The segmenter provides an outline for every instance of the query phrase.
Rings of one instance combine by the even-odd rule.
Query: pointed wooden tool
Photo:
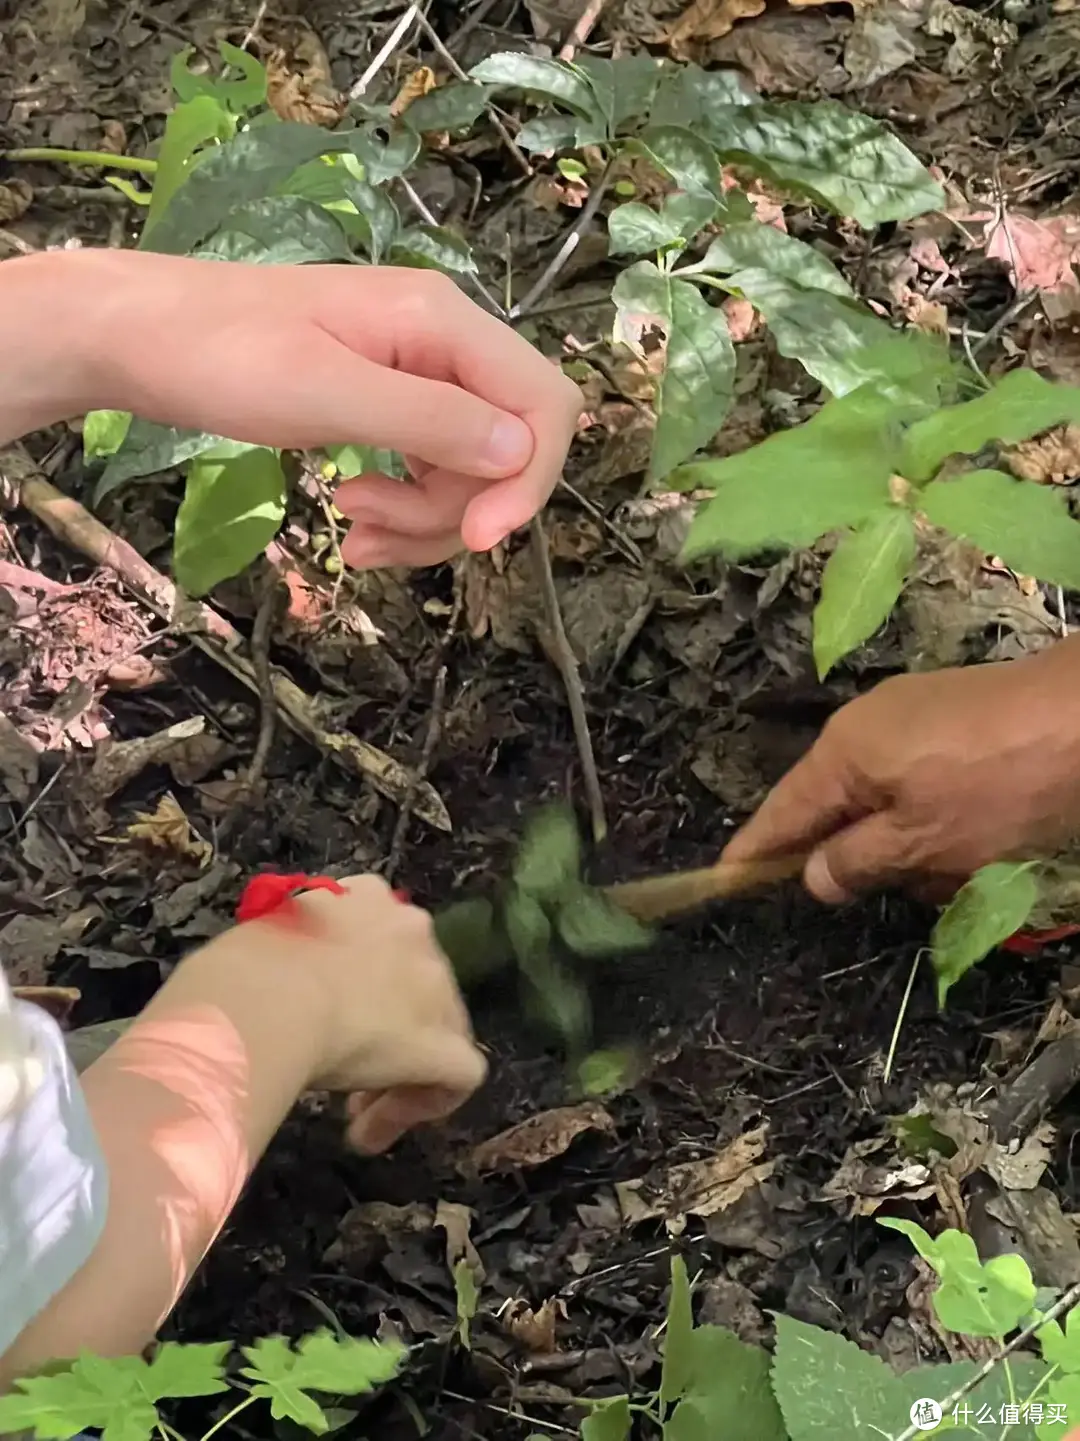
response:
[[[643,923],[650,923],[685,914],[712,902],[738,897],[801,875],[809,856],[804,853],[748,862],[717,863],[713,866],[641,879],[606,887],[604,893],[613,902]]]

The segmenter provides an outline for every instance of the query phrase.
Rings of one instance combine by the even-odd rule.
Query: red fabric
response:
[[[1019,931],[1003,943],[1001,949],[1017,954],[1029,956],[1037,954],[1044,946],[1080,933],[1080,925],[1066,924],[1058,927],[1040,931]]]
[[[237,905],[236,918],[238,922],[244,922],[269,915],[280,910],[290,902],[296,893],[307,890],[325,890],[340,895],[346,893],[345,888],[336,880],[328,876],[312,876],[302,873],[289,874],[263,873],[253,877],[246,886]]]

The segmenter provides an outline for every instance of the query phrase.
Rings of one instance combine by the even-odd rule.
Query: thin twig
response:
[[[577,660],[569,642],[562,616],[549,555],[547,539],[541,519],[537,514],[530,523],[530,536],[534,559],[541,586],[547,620],[566,694],[582,767],[584,786],[589,809],[594,841],[599,845],[608,834],[603,797],[598,775]]]
[[[550,262],[522,300],[511,309],[509,316],[511,322],[527,318],[531,308],[551,287],[579,244],[582,236],[597,213],[604,198],[612,168],[610,163],[590,192],[589,198],[575,224]]]
[[[278,575],[272,567],[267,566],[263,579],[262,592],[252,630],[250,659],[258,687],[260,703],[260,722],[256,744],[245,780],[245,785],[250,795],[260,787],[273,742],[277,715],[277,707],[270,664],[269,650],[278,594]]]
[[[410,203],[427,225],[437,226],[437,219],[406,177],[402,176],[398,182]],[[483,300],[494,315],[505,321],[508,319],[506,310],[474,273],[467,276],[468,282]]]
[[[418,784],[426,778],[439,736],[445,703],[448,669],[446,664],[441,664],[436,674],[427,728],[420,756],[413,774]],[[387,881],[392,882],[400,865],[411,818],[413,786],[406,794],[398,811],[384,874]]]
[[[570,62],[579,48],[584,45],[596,24],[604,7],[605,0],[588,0],[567,41],[560,50],[558,58],[564,62]]]
[[[1076,1283],[1068,1289],[1049,1310],[1030,1323],[996,1355],[988,1359],[970,1379],[952,1392],[939,1404],[944,1415],[954,1409],[963,1398],[974,1390],[1005,1359],[1030,1339],[1043,1326],[1069,1311],[1080,1299],[1080,1283]],[[923,1429],[913,1423],[891,1441],[914,1441]]]
[[[436,52],[459,80],[469,83],[468,75],[447,48],[426,16],[420,12],[417,17],[419,26]],[[534,169],[510,133],[501,118],[495,111],[492,105],[488,104],[485,108],[489,118],[493,124],[518,167],[526,177],[531,178],[534,173]]]
[[[447,39],[447,45],[452,47],[463,39],[483,22],[499,0],[482,0],[482,3],[478,5],[468,17]]]
[[[260,0],[258,8],[242,44],[241,49],[246,51],[257,37],[267,13],[269,0]]]
[[[368,86],[402,41],[419,14],[419,5],[413,2],[399,19],[386,41],[363,73],[350,89],[348,98],[351,102],[363,96]]]

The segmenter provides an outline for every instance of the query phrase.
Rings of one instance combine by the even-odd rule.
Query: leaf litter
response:
[[[172,1324],[184,1337],[311,1328],[296,1280],[331,1304],[348,1327],[446,1341],[460,1322],[462,1261],[479,1288],[467,1376],[498,1406],[535,1381],[522,1356],[565,1364],[551,1390],[523,1403],[561,1425],[567,1396],[649,1372],[634,1314],[660,1320],[670,1240],[688,1248],[708,1274],[700,1305],[730,1306],[749,1340],[768,1335],[775,1299],[797,1320],[818,1296],[867,1352],[882,1352],[884,1323],[926,1324],[876,1277],[859,1218],[901,1202],[929,1223],[961,1206],[1014,1226],[1033,1256],[1041,1229],[1065,1246],[1046,1199],[1059,1178],[1055,1136],[1069,1109],[1052,1087],[1015,1138],[999,1138],[967,1095],[944,1104],[933,1083],[970,1081],[983,1056],[969,1024],[920,993],[901,1033],[899,1099],[880,1077],[907,971],[926,928],[898,903],[827,921],[796,895],[776,895],[691,922],[605,973],[593,1019],[606,1055],[641,1050],[626,1088],[568,1105],[563,1064],[525,1036],[518,997],[495,984],[473,1004],[493,1058],[493,1082],[468,1116],[343,1180],[333,1116],[311,1106],[280,1135],[207,1272]],[[977,552],[920,532],[918,575],[886,630],[822,687],[809,669],[807,613],[829,546],[773,566],[711,561],[691,578],[679,564],[690,502],[641,494],[658,404],[657,350],[611,347],[610,308],[536,318],[545,352],[589,363],[589,424],[567,478],[600,516],[560,491],[550,512],[557,588],[588,690],[615,827],[611,849],[595,858],[604,880],[707,862],[777,769],[845,697],[878,673],[1037,649],[1060,631],[1055,598]],[[4,513],[0,556],[76,593],[0,583],[1,635],[0,835],[13,860],[0,885],[0,940],[41,986],[79,967],[87,1018],[127,1014],[145,999],[135,972],[175,961],[194,935],[226,920],[242,875],[271,859],[365,869],[386,852],[387,828],[377,802],[286,738],[268,773],[268,795],[210,861],[217,818],[244,805],[235,770],[253,746],[258,706],[209,662],[180,654],[128,600],[83,587],[84,572],[31,521]],[[646,43],[736,66],[748,100],[848,94],[865,113],[900,115],[907,140],[972,196],[939,225],[902,221],[873,239],[759,186],[750,199],[760,217],[813,246],[886,315],[966,334],[990,373],[1022,357],[1064,379],[1079,376],[1071,218],[1055,201],[1074,178],[1035,99],[1015,99],[1017,54],[1034,75],[1064,50],[1063,32],[1023,20],[1019,45],[1010,26],[967,6],[766,7],[748,3],[610,7],[595,33],[601,45]],[[407,848],[407,883],[433,908],[506,872],[529,812],[566,794],[573,766],[527,555],[513,545],[462,567],[468,651],[456,650],[440,759],[457,832]],[[315,502],[284,537],[291,602],[274,650],[285,666],[311,654],[327,716],[364,734],[421,739],[426,720],[423,676],[456,603],[451,576],[380,577],[364,595],[333,598],[314,552]],[[69,51],[33,106],[15,99],[4,143],[116,146],[165,115],[168,62],[183,42],[136,6],[115,38],[92,7],[55,7],[41,33]],[[509,244],[514,275],[534,275],[581,205],[581,183],[544,172],[526,204],[511,203],[510,163],[497,136],[435,135],[432,146],[460,221],[500,258]],[[382,32],[380,18],[317,6],[307,23],[269,20],[256,42],[282,119],[328,125]],[[1020,1038],[990,1073],[997,1100],[1026,1096],[1034,1060],[1071,1036],[1075,996],[1031,966],[965,978],[965,1006]],[[743,392],[715,445],[727,455],[813,411],[814,393],[760,327],[751,297],[726,304]],[[108,240],[111,204],[65,210],[56,173],[31,167],[4,178],[4,225],[25,244]],[[1013,474],[1061,488],[1075,480],[1072,426],[1001,450]],[[403,111],[438,92],[443,59],[413,46],[391,60],[379,98]],[[241,43],[253,6],[189,5],[176,23],[205,56],[222,33]],[[871,1127],[913,1113],[951,1154],[908,1152],[889,1130],[867,1144],[853,1135],[852,1096]],[[159,547],[170,523],[161,496],[146,486],[109,521]],[[478,1435],[506,1435],[517,1423],[431,1390],[431,1410]],[[532,38],[563,37],[578,11],[530,5]],[[463,65],[503,46],[481,20],[460,44]],[[623,176],[650,200],[673,187],[637,161]],[[605,260],[601,243],[557,299],[587,292]],[[34,40],[20,29],[1,65],[32,65]],[[232,618],[251,622],[251,601],[223,588],[216,597]],[[97,629],[83,652],[63,626],[89,615]],[[141,645],[153,669],[121,675]],[[475,164],[484,165],[485,196],[472,202]],[[1068,86],[1052,98],[1069,115],[1078,103]],[[746,1095],[766,1121],[746,1126]],[[992,334],[1014,303],[1035,300]]]

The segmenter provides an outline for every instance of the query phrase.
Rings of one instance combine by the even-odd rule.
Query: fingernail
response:
[[[804,881],[808,890],[820,901],[829,905],[840,905],[849,902],[852,898],[851,894],[836,882],[831,872],[827,856],[820,850],[812,854],[804,872]]]
[[[502,415],[495,423],[488,439],[485,458],[490,465],[501,469],[522,468],[531,456],[534,442],[532,432],[525,422],[514,416]]]

